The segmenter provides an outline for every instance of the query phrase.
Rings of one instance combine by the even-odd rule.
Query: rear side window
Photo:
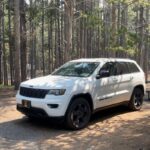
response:
[[[133,73],[140,72],[139,68],[133,63],[128,62],[128,65],[130,73]]]
[[[110,72],[110,76],[114,76],[126,74],[130,73],[129,70],[127,63],[123,62],[109,62],[105,64],[104,65],[101,69],[102,70],[108,70]]]
[[[124,62],[116,62],[116,68],[117,70],[116,75],[128,74],[129,72],[129,70],[128,65]]]

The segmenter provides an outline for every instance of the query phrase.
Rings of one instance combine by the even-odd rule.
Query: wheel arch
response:
[[[141,84],[138,85],[136,85],[133,90],[130,100],[128,106],[130,109],[131,110],[136,111],[141,109],[143,101],[143,97],[142,97],[141,102],[139,106],[135,106],[134,99],[133,95],[134,97],[134,92],[136,88],[137,90],[137,88],[141,90],[143,92],[143,96],[144,96],[144,86]]]
[[[83,98],[88,101],[89,104],[91,109],[91,112],[93,112],[94,108],[93,100],[91,94],[89,93],[79,93],[81,94],[77,94],[73,96],[72,97],[70,101],[68,106],[70,106],[71,103],[77,98]]]
[[[136,85],[133,90],[133,92],[136,88],[140,88],[142,90],[143,94],[145,93],[144,90],[144,86],[141,84],[137,85]]]

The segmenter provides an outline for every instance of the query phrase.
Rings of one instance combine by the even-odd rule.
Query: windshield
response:
[[[87,77],[91,75],[98,66],[99,64],[99,62],[71,62],[67,63],[51,74],[54,75],[66,76],[81,77]]]

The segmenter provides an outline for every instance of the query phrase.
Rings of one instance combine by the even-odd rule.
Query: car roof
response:
[[[103,62],[112,61],[116,61],[129,62],[136,62],[133,60],[129,59],[115,58],[80,58],[82,59],[78,59],[70,61],[71,62]]]

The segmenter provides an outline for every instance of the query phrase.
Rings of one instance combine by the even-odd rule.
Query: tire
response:
[[[35,117],[30,115],[26,115],[26,116],[28,119],[28,120],[32,121],[36,121],[38,119]]]
[[[91,115],[91,109],[89,104],[87,100],[83,98],[77,98],[73,100],[68,108],[67,112],[65,118],[66,116],[66,124],[69,129],[78,130],[84,128],[86,126],[87,126],[88,123],[90,119]]]
[[[141,88],[135,88],[133,92],[130,100],[129,105],[130,110],[137,111],[141,109],[142,107],[143,102],[144,94]]]

